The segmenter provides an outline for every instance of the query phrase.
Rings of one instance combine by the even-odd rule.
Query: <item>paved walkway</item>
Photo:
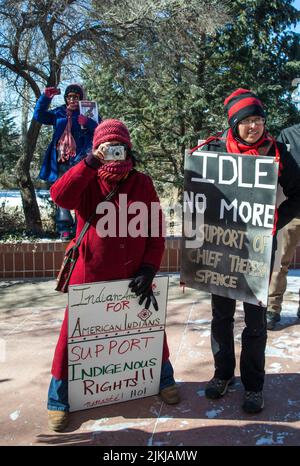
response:
[[[131,445],[168,446],[237,445],[300,445],[300,320],[296,318],[300,277],[300,271],[291,271],[281,323],[277,330],[269,333],[266,361],[265,408],[260,415],[247,415],[240,409],[243,391],[237,370],[237,383],[223,399],[209,402],[204,395],[204,384],[212,376],[212,359],[210,349],[210,308],[208,295],[187,288],[184,294],[178,284],[178,275],[170,276],[167,328],[171,357],[182,396],[182,403],[173,407],[167,406],[156,396],[98,408],[72,413],[68,429],[63,433],[51,433],[47,427],[46,397],[50,376],[49,372],[53,354],[63,316],[66,297],[54,291],[55,280],[41,281],[9,281],[0,283],[0,320],[1,324],[0,347],[0,445],[85,445],[126,446]],[[243,326],[243,314],[239,305],[236,315],[235,335],[237,359],[240,351],[240,337]]]

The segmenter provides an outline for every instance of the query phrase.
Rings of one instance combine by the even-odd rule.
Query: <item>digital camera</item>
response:
[[[104,156],[104,160],[124,160],[125,158],[125,147],[121,145],[115,146],[109,145],[111,146],[108,146],[104,147],[102,151]]]

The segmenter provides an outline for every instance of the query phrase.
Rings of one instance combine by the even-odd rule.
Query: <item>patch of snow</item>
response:
[[[9,415],[10,419],[13,421],[17,420],[20,415],[20,410],[17,410],[15,411]]]
[[[205,412],[206,416],[210,419],[216,418],[224,409],[225,408],[219,408],[221,409],[216,409],[215,411],[215,409],[208,411]]]

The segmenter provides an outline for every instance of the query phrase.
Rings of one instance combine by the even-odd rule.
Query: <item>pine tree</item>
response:
[[[9,110],[5,104],[0,103],[0,186],[3,188],[9,187],[15,183],[15,175],[14,171],[20,152],[19,136],[14,118],[9,112]]]
[[[216,34],[199,27],[196,16],[188,9],[185,15],[177,16],[165,11],[165,19],[157,29],[152,31],[152,37],[141,36],[133,51],[132,42],[123,43],[123,60],[104,65],[96,60],[87,67],[84,76],[88,91],[99,103],[100,109],[104,117],[119,117],[129,125],[136,149],[141,153],[142,167],[153,176],[159,189],[174,185],[180,190],[183,184],[183,163],[185,150],[196,145],[197,141],[225,128],[227,123],[223,107],[224,98],[238,87],[249,88],[259,95],[267,108],[267,124],[274,137],[284,127],[296,122],[298,118],[297,110],[290,97],[294,89],[292,80],[300,75],[299,46],[299,36],[288,29],[299,20],[299,13],[292,5],[292,0],[276,0],[267,2],[259,0],[234,0],[229,3],[231,17],[224,26],[219,27]],[[190,7],[194,9],[194,1]]]

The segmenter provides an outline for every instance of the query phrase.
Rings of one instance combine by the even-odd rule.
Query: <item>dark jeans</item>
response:
[[[241,379],[246,391],[260,391],[263,389],[265,369],[265,350],[267,338],[266,317],[266,309],[249,303],[243,303],[245,316],[245,322],[246,326],[242,333],[242,346],[240,364]],[[236,304],[235,300],[215,295],[212,295],[212,311],[213,317],[211,325],[211,338],[215,367],[215,377],[222,379],[230,379],[234,374],[235,367],[234,336],[233,332],[234,324],[234,316]]]
[[[57,206],[55,221],[56,219],[56,229],[58,233],[67,232],[71,232],[69,233],[75,234],[76,226],[73,219],[71,212],[67,209]],[[72,168],[68,165],[59,163],[58,176],[60,178],[67,172],[69,168]]]
[[[71,212],[67,209],[57,206],[56,215],[56,228],[58,233],[66,232],[75,233],[75,226],[73,218]]]

